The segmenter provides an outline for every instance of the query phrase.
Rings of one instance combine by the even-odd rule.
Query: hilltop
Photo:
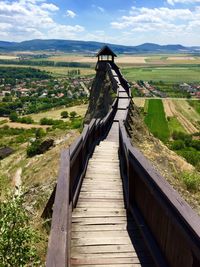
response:
[[[93,54],[97,52],[105,43],[101,42],[88,41],[66,40],[53,39],[43,40],[39,39],[30,40],[19,42],[12,42],[0,41],[0,52],[26,51],[60,51],[70,53],[80,53]],[[119,54],[126,54],[147,53],[199,53],[200,47],[186,47],[179,44],[175,45],[160,45],[152,43],[145,43],[140,45],[134,46],[129,46],[113,44],[109,44],[110,48],[115,52]]]

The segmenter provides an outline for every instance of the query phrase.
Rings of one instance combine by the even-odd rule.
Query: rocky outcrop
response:
[[[85,118],[84,122],[88,123],[90,122],[92,118],[103,118],[109,111],[112,103],[115,96],[109,74],[106,67],[106,63],[101,62],[103,63],[97,63],[99,64],[96,75],[93,82],[91,89],[88,109]]]

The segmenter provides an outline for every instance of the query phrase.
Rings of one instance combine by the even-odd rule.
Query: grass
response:
[[[76,111],[77,114],[83,117],[84,117],[85,114],[87,109],[87,105],[80,105],[71,107],[66,108],[62,108],[54,109],[48,111],[42,112],[36,114],[32,114],[30,115],[32,119],[36,122],[39,122],[41,118],[45,118],[44,117],[52,119],[61,119],[61,112],[63,111],[67,111],[69,113],[73,111]]]
[[[198,191],[200,184],[200,174],[196,172],[183,172],[180,177],[183,182],[185,185],[187,189],[187,190],[195,192]]]
[[[185,129],[184,128],[181,123],[180,123],[176,117],[168,117],[168,126],[170,133],[171,136],[172,134],[172,133],[176,131],[177,132],[181,132],[186,133]]]
[[[145,101],[144,108],[144,112],[147,113],[148,111],[149,99],[146,99]]]
[[[163,105],[162,100],[158,99],[152,99],[148,100],[148,109],[147,114],[145,117],[145,122],[152,134],[156,137],[157,137],[164,142],[168,140],[169,136],[169,131],[168,124],[166,119]]]
[[[200,100],[192,101],[194,100],[188,100],[189,105],[193,107],[195,109],[198,114],[200,114]]]
[[[122,69],[123,76],[124,75],[129,81],[146,80],[151,81],[149,80],[155,81],[172,82],[176,83],[183,82],[191,82],[200,81],[200,68],[198,67],[186,67],[188,66],[182,67],[176,66],[172,66],[170,67],[150,67],[130,68],[126,68]]]

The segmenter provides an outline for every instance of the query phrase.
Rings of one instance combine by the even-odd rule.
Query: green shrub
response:
[[[187,160],[187,162],[188,162],[194,166],[196,166],[200,161],[200,153],[194,149],[192,148],[185,148],[184,150],[180,150],[176,152]]]
[[[71,123],[70,128],[75,129],[79,129],[82,125],[82,119],[74,119]]]
[[[61,117],[64,118],[68,118],[68,116],[69,116],[67,111],[62,111],[61,113]]]
[[[175,140],[171,145],[171,149],[174,150],[179,150],[184,148],[185,146],[185,144],[183,140]]]
[[[30,116],[26,116],[21,118],[20,118],[16,121],[18,122],[27,124],[31,124],[35,122],[34,121]]]
[[[12,112],[9,117],[10,121],[15,122],[19,121],[18,120],[18,116],[16,112]]]
[[[192,191],[198,191],[200,184],[200,174],[196,172],[184,172],[181,174],[181,178],[184,183],[186,186],[187,190]]]
[[[73,111],[71,112],[70,113],[70,118],[72,118],[72,119],[76,117],[77,115],[78,114],[74,111]]]
[[[38,154],[41,154],[39,153],[41,142],[41,141],[37,139],[34,141],[28,146],[27,151],[27,155],[28,157],[32,157]]]
[[[36,243],[38,239],[37,235],[34,231],[30,226],[28,215],[23,206],[24,200],[22,196],[9,196],[7,200],[0,203],[0,266],[14,266],[18,267],[27,266],[39,266],[40,264],[39,258],[37,254],[36,247]]]

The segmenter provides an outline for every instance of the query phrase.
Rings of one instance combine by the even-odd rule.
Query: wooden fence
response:
[[[200,266],[200,218],[180,196],[156,170],[152,166],[148,161],[136,148],[132,146],[123,122],[120,122],[120,161],[121,173],[123,181],[126,204],[128,209],[137,222],[145,240],[158,266],[185,267],[196,267]]]

